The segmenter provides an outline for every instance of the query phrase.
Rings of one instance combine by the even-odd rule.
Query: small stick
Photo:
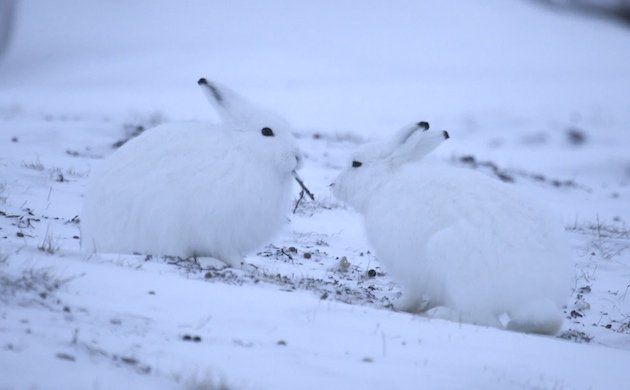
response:
[[[292,171],[294,177],[298,183],[301,187],[304,192],[312,199],[310,200],[315,200],[314,196],[311,192],[305,185],[301,178],[299,176],[296,171]]]
[[[296,201],[295,206],[293,210],[293,214],[295,214],[300,204],[304,197],[305,191],[303,190],[301,190],[299,195],[299,199]]]
[[[300,186],[301,190],[299,195],[299,199],[296,201],[295,206],[293,210],[293,214],[295,214],[300,204],[304,198],[305,192],[312,199],[310,200],[314,200],[314,196],[310,191],[305,185],[299,176],[296,171],[292,171],[293,176]]]

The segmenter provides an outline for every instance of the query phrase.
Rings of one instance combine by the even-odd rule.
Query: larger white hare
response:
[[[218,86],[202,78],[197,82],[222,119],[220,124],[198,123],[174,123],[158,126],[129,141],[107,159],[101,168],[94,172],[86,192],[81,217],[82,246],[90,251],[181,256],[211,256],[235,267],[243,265],[243,256],[272,237],[285,220],[290,207],[293,176],[301,164],[301,154],[290,132],[291,128],[284,120],[273,114],[256,107],[227,88]]]
[[[508,328],[519,331],[552,334],[558,331],[563,321],[562,307],[567,303],[573,274],[569,250],[562,236],[562,226],[553,219],[542,206],[518,193],[515,188],[472,170],[419,161],[449,136],[447,132],[428,131],[429,123],[421,122],[402,130],[391,140],[369,144],[353,156],[350,164],[335,181],[333,191],[337,198],[347,203],[364,215],[368,238],[380,261],[393,278],[402,284],[406,311],[425,311],[431,316],[478,324],[502,327],[509,316]]]

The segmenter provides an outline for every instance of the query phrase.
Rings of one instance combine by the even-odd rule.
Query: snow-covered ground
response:
[[[214,388],[251,389],[340,388],[621,389],[630,383],[630,49],[630,32],[618,24],[550,12],[529,2],[491,0],[403,2],[211,2],[133,1],[20,1],[13,43],[0,64],[0,388]],[[380,267],[365,238],[359,215],[334,200],[327,188],[352,150],[369,137],[385,135],[417,120],[429,120],[433,127],[448,129],[452,137],[430,157],[506,179],[521,191],[549,203],[563,216],[576,258],[575,291],[567,305],[565,326],[558,337],[534,336],[425,318],[391,310],[401,290]],[[195,83],[201,75],[219,81],[291,119],[307,160],[301,173],[317,200],[303,202],[275,240],[248,256],[249,269],[202,268],[191,260],[116,254],[86,255],[79,250],[79,211],[89,173],[114,149],[113,145],[141,126],[145,128],[167,120],[217,120]]]

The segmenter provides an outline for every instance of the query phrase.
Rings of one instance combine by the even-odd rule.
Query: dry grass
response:
[[[11,300],[20,297],[22,302],[29,302],[40,301],[45,299],[69,281],[71,279],[63,279],[54,275],[51,268],[26,268],[19,272],[15,273],[0,271],[0,302],[8,303]],[[3,264],[7,263],[6,256]]]
[[[6,184],[4,183],[0,183],[0,205],[2,205],[6,204],[8,198],[7,197],[5,194],[6,190]]]
[[[38,171],[44,171],[45,167],[40,161],[38,156],[34,161],[28,162],[24,161],[22,162],[22,166],[26,168],[31,169]]]
[[[581,222],[575,221],[573,225],[566,227],[567,231],[585,235],[592,236],[593,238],[588,248],[589,254],[596,255],[605,260],[610,260],[621,255],[625,251],[630,249],[630,230],[621,219],[615,219],[610,222],[602,222],[597,215],[595,222]]]

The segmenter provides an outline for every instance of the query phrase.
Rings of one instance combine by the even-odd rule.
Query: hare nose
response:
[[[332,183],[328,186],[330,187],[334,187],[335,185],[335,183]]]

